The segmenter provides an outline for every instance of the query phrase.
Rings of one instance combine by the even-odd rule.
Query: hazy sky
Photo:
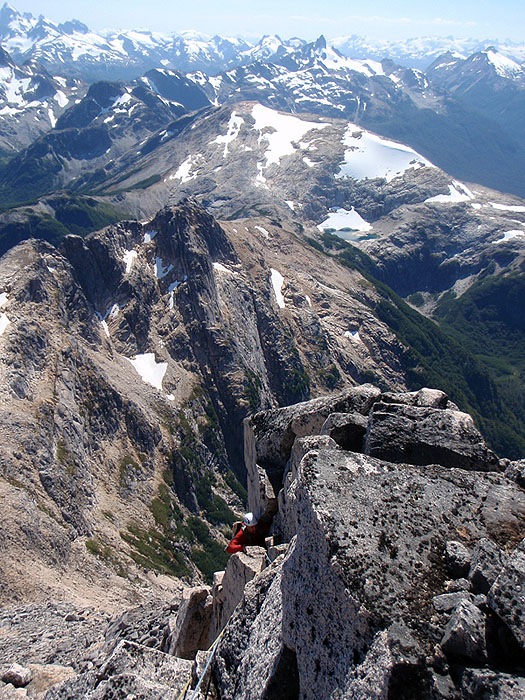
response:
[[[61,0],[13,0],[12,5],[20,12],[28,11],[36,15],[43,14],[57,23],[75,17],[94,29],[113,28],[117,29],[142,28],[171,33],[186,29],[195,29],[202,32],[250,36],[277,33],[285,37],[297,35],[310,40],[323,32],[328,38],[351,34],[361,34],[380,39],[404,38],[427,35],[452,35],[457,37],[504,38],[525,42],[525,0],[441,0],[431,3],[420,0],[266,0],[196,0],[192,2],[157,0],[76,0],[70,4]]]

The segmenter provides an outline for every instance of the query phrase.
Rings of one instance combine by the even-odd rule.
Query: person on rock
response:
[[[253,513],[250,512],[245,515],[243,522],[234,524],[234,537],[226,548],[225,551],[231,554],[245,550],[246,546],[265,546],[265,539],[268,535],[270,528],[271,522],[263,518],[257,521]]]

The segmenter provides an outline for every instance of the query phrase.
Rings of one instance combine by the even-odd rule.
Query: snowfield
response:
[[[278,164],[282,157],[293,153],[298,148],[294,144],[298,144],[305,135],[312,130],[319,130],[329,127],[328,123],[306,121],[291,115],[283,114],[257,103],[252,110],[252,116],[255,121],[253,128],[260,132],[259,143],[265,140],[268,145],[265,155],[264,167],[274,164]]]
[[[166,362],[157,363],[155,360],[155,354],[153,353],[137,354],[133,359],[126,358],[133,366],[144,382],[151,385],[160,391],[162,390],[162,382],[167,369],[168,363]]]
[[[340,208],[329,214],[326,220],[319,224],[317,228],[322,231],[325,231],[329,229],[334,229],[337,231],[344,229],[350,229],[362,232],[370,231],[372,229],[372,225],[364,220],[352,206],[352,210],[347,210]]]
[[[389,182],[395,178],[401,176],[410,168],[435,167],[432,163],[411,148],[402,144],[388,140],[362,129],[354,124],[349,123],[342,140],[344,146],[348,146],[336,178],[349,177],[359,180],[367,179],[382,178]]]
[[[494,244],[500,244],[504,242],[518,238],[525,238],[525,231],[521,230],[512,230],[504,233],[502,237],[494,242]]]

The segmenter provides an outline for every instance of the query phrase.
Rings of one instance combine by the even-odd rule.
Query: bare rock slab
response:
[[[475,664],[484,662],[486,658],[485,635],[485,616],[470,600],[463,600],[453,614],[446,628],[444,637],[441,642],[441,646],[446,655],[453,658],[462,659]]]
[[[482,538],[477,544],[473,552],[469,579],[473,590],[482,593],[487,593],[501,572],[507,558],[505,554],[494,542],[487,538]]]
[[[177,616],[170,619],[170,638],[169,653],[184,659],[193,659],[198,650],[204,650],[208,648],[213,601],[210,587],[195,587],[184,590]]]
[[[182,659],[123,639],[100,670],[99,677],[106,680],[122,674],[131,674],[151,683],[163,685],[180,691],[191,676],[192,672],[193,661]]]
[[[245,552],[238,552],[231,556],[223,576],[220,577],[220,596],[216,596],[210,628],[210,638],[208,642],[212,642],[225,625],[236,607],[243,598],[246,585],[263,569],[266,553],[263,547],[247,547]]]
[[[1,679],[4,683],[11,684],[17,688],[25,687],[32,681],[32,674],[30,669],[14,662],[6,671],[2,673]]]
[[[416,670],[421,667],[421,655],[430,654],[443,637],[444,628],[436,628],[432,620],[436,612],[432,600],[445,592],[449,575],[446,564],[445,543],[453,540],[468,526],[469,540],[476,542],[491,533],[513,533],[525,526],[525,494],[500,474],[474,472],[438,466],[419,467],[393,464],[364,455],[320,447],[310,451],[302,458],[295,481],[287,487],[293,494],[293,508],[297,531],[295,544],[291,544],[283,563],[283,643],[296,653],[301,697],[310,700],[333,697],[341,688],[354,687],[355,676],[367,672],[360,681],[358,697],[388,697],[388,692],[375,693],[380,681],[386,689],[396,678],[420,678],[419,697],[427,697],[430,680]],[[407,665],[386,664],[384,652],[391,644],[380,636],[395,623],[401,623],[422,647]],[[494,499],[512,504],[508,509],[495,508]],[[484,617],[475,605],[475,619]]]
[[[486,446],[481,435],[474,425],[472,418],[467,414],[459,411],[422,406],[416,406],[379,402],[374,405],[364,445],[364,453],[396,463],[407,463],[417,465],[438,464],[444,466],[480,471],[499,470],[499,460]]]
[[[512,552],[501,572],[494,582],[487,596],[488,604],[501,619],[506,623],[525,653],[525,544],[522,540],[521,545]]]

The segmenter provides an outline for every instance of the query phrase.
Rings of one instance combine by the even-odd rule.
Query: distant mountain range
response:
[[[137,77],[151,68],[161,66],[186,71],[201,70],[212,74],[259,60],[268,61],[279,60],[308,42],[300,38],[282,39],[277,35],[265,36],[256,42],[218,35],[211,37],[192,31],[169,35],[143,30],[110,31],[103,33],[94,32],[77,19],[57,24],[42,16],[35,18],[31,13],[21,13],[6,2],[0,11],[0,43],[18,63],[34,59],[52,73],[69,74],[91,81],[98,79],[128,79]],[[521,44],[494,40],[456,39],[449,37],[426,37],[395,41],[379,41],[360,36],[353,35],[335,38],[329,43],[344,55],[351,58],[381,60],[387,58],[407,67],[424,69],[441,54],[450,51],[465,57],[492,44],[505,55],[519,61],[525,61],[525,43]]]
[[[260,43],[251,62],[212,75],[199,70],[188,73],[158,66],[133,81],[98,81],[90,86],[70,77],[58,77],[33,61],[18,68],[6,52],[3,56],[4,67],[0,75],[0,93],[4,92],[6,104],[0,110],[0,146],[7,161],[0,169],[1,203],[8,206],[43,195],[57,188],[101,185],[120,168],[119,159],[134,163],[147,149],[149,153],[182,127],[172,122],[186,114],[214,105],[253,101],[288,112],[346,119],[387,137],[407,144],[457,178],[519,195],[525,194],[525,155],[520,117],[524,97],[525,73],[519,64],[491,49],[464,59],[445,54],[434,62],[427,73],[383,60],[348,58],[320,37],[317,41],[284,48],[269,40]],[[451,78],[450,65],[466,74],[456,83]],[[469,80],[482,88],[469,89]],[[475,65],[474,72],[461,67]]]

